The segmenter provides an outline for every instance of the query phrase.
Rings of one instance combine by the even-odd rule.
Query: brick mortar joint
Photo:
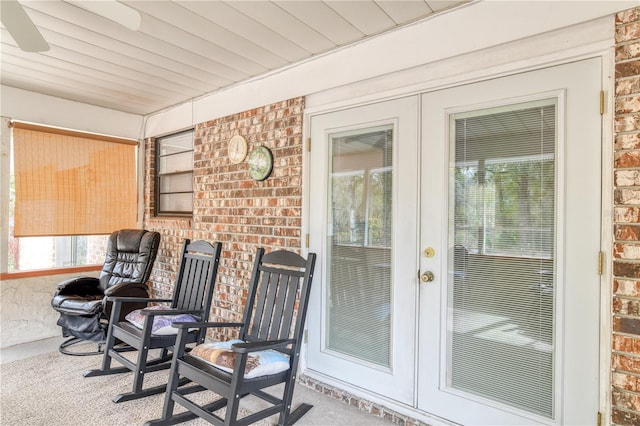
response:
[[[640,226],[640,222],[614,222],[614,225],[633,226]],[[615,240],[614,239],[613,244],[625,244],[633,242],[635,242],[635,240]],[[611,259],[615,260],[615,257]]]
[[[612,369],[611,372],[627,376],[632,376],[640,379],[640,373],[625,371],[621,371],[617,369]]]
[[[615,65],[630,63],[640,61],[640,57],[634,57],[626,59],[616,60]],[[635,75],[633,76],[628,76],[624,77],[616,78],[616,82],[617,81],[622,78],[636,78],[639,76]],[[640,39],[634,39],[633,38],[632,43],[637,43],[640,42]],[[621,47],[621,46],[631,44],[631,43],[624,43],[626,44],[616,45],[616,48]]]
[[[625,314],[613,312],[613,316],[618,318],[625,319],[629,319],[636,320],[640,319],[640,316],[637,315]],[[640,335],[635,334],[631,333],[624,333],[628,336],[626,337],[631,337],[635,336],[635,338],[640,338]],[[620,334],[623,332],[617,332],[613,331],[616,333]],[[636,354],[640,357],[640,353]]]
[[[626,77],[621,77],[615,78],[615,83],[616,85],[620,83],[622,83],[626,81],[639,80],[640,76],[636,75],[632,75],[634,76]],[[616,100],[620,98],[631,96],[640,93],[640,92],[634,92],[627,94],[624,95],[620,94],[615,94],[615,88],[614,89],[611,93],[613,93],[614,95],[613,99]]]
[[[624,131],[614,132],[614,138],[618,136],[620,136],[635,135],[640,134],[640,131],[636,130],[632,130],[628,131]]]
[[[626,113],[617,112],[615,115],[616,118],[621,117],[623,118],[632,117],[636,115],[640,114],[640,110],[636,111],[634,111]],[[637,134],[637,130],[635,130],[633,131],[630,132],[636,132]]]
[[[622,406],[620,406],[612,405],[612,408],[614,408],[619,411],[631,414],[637,415],[638,413],[639,412]],[[618,423],[610,423],[613,425],[621,425]]]
[[[624,148],[620,149],[614,149],[614,153],[629,153],[640,152],[640,148]],[[620,134],[618,135],[623,136],[630,135],[632,136],[640,134],[640,132],[637,132],[633,133],[628,133],[624,135]]]
[[[625,46],[631,44],[635,44],[639,42],[640,42],[640,38],[636,38],[636,39],[625,40],[617,41],[615,45],[616,48]],[[616,26],[616,29],[625,26],[629,24],[621,24]],[[634,21],[631,23],[640,24],[640,21]]]
[[[612,346],[615,339],[617,337],[618,337],[630,339],[638,341],[640,341],[640,335],[634,334],[627,332],[617,331],[613,330],[612,339]],[[627,353],[626,351],[620,350],[613,350],[612,348],[612,354],[619,353]],[[637,358],[640,358],[640,353],[636,353],[632,352],[628,354],[630,354]],[[618,316],[619,315],[614,314],[613,316],[614,318]]]
[[[634,102],[640,99],[640,89],[639,91],[630,93],[628,95],[622,96],[618,96],[614,98],[614,103],[623,102],[628,102],[626,101]],[[640,112],[640,109],[637,110],[632,112],[624,113],[625,114],[631,114],[635,112]],[[615,116],[622,115],[623,115],[623,113],[618,112]]]
[[[623,33],[623,37],[618,38],[618,32],[620,31],[624,31],[624,27],[637,26],[638,26],[639,22],[635,21],[632,22],[628,23],[617,26],[616,26],[615,30],[616,34],[614,38],[616,39],[615,42],[615,47],[618,47],[619,45],[623,45],[629,42],[635,42],[639,40],[640,40],[640,38],[631,38],[627,39]]]
[[[615,29],[616,31],[625,27],[628,27],[634,25],[638,25],[640,24],[640,20],[631,20],[629,21],[624,21],[615,23]]]
[[[612,364],[611,369],[611,375],[612,377],[615,373],[617,375],[628,376],[635,378],[640,379],[640,377],[637,373],[627,370],[622,369],[617,367],[615,369]],[[627,358],[634,359],[638,359],[630,356],[626,356],[631,353],[622,353],[618,352],[614,354],[624,356]],[[613,382],[612,384],[612,390],[615,389],[623,389],[613,385]]]
[[[614,279],[619,280],[621,279],[626,280],[638,280],[638,277],[622,277],[614,276]],[[633,264],[632,262],[624,262],[626,263]],[[638,262],[634,263],[636,264],[640,263]],[[618,315],[622,315],[620,314],[615,314]]]
[[[623,294],[613,293],[613,297],[616,298],[632,300],[636,301],[640,301],[640,296],[628,296]],[[622,316],[624,314],[618,314],[614,313],[614,314]],[[638,338],[639,338],[639,336],[635,336]]]
[[[613,390],[617,390],[624,393],[629,394],[640,397],[640,393],[638,392],[633,391],[613,386],[612,387]],[[633,412],[637,413],[639,412],[634,410]]]

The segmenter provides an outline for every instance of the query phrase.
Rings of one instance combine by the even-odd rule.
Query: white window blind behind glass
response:
[[[384,126],[331,135],[329,186],[331,193],[329,216],[331,233],[327,252],[329,263],[327,294],[327,324],[326,345],[328,349],[358,360],[389,368],[391,364],[391,320],[390,316],[391,288],[392,171],[392,126]]]
[[[555,163],[556,139],[556,100],[552,99],[456,115],[452,117],[452,166],[450,209],[452,234],[450,262],[449,305],[451,314],[448,330],[448,385],[459,390],[549,418],[554,416],[554,273],[556,168]]]
[[[193,152],[193,146],[194,130],[186,131],[163,137],[157,139],[157,163],[158,171],[157,194],[158,205],[157,214],[191,214],[193,207],[193,169],[194,165]]]

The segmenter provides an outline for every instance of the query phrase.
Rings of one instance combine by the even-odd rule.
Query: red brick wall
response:
[[[241,319],[246,293],[246,284],[250,277],[255,251],[260,246],[269,251],[281,248],[301,252],[302,164],[302,130],[304,98],[300,97],[249,110],[196,125],[194,145],[194,207],[192,219],[154,217],[154,164],[155,148],[153,143],[147,143],[145,151],[145,211],[144,228],[162,233],[161,245],[151,279],[154,294],[163,297],[170,297],[179,261],[179,254],[185,238],[223,242],[223,247],[217,280],[220,293],[215,294],[212,318],[235,321]],[[264,181],[255,181],[248,177],[247,160],[234,165],[227,159],[227,144],[233,135],[242,135],[247,139],[250,153],[254,148],[262,145],[271,149],[274,157],[274,166],[270,177]]]
[[[105,260],[105,255],[108,238],[105,234],[100,236],[89,236],[87,239],[87,264],[103,264]]]
[[[145,207],[144,227],[162,232],[162,242],[152,277],[154,291],[159,295],[169,296],[175,277],[179,251],[184,238],[201,239],[223,242],[224,246],[219,272],[225,295],[216,295],[213,313],[219,319],[239,320],[245,287],[255,249],[260,246],[269,249],[284,248],[299,250],[301,246],[302,113],[304,107],[304,98],[295,98],[196,125],[195,154],[194,214],[192,219],[154,218],[154,145],[146,145]],[[612,382],[611,396],[612,410],[611,422],[615,425],[640,425],[640,7],[616,15],[614,153],[614,220]],[[234,134],[244,135],[249,142],[249,151],[256,146],[265,145],[272,149],[275,159],[274,170],[270,178],[263,182],[253,182],[246,174],[246,162],[233,166],[226,157],[227,143]]]
[[[612,425],[640,425],[640,8],[619,13],[616,17],[615,87],[614,150],[614,205],[613,318],[612,365]]]

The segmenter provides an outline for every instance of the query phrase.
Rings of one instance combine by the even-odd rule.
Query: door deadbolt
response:
[[[425,271],[427,272],[422,273],[421,277],[421,281],[426,283],[427,282],[432,282],[435,278],[434,274],[430,271]]]

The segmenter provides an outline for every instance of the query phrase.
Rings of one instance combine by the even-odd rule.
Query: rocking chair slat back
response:
[[[246,342],[231,345],[234,360],[231,373],[201,360],[197,347],[188,352],[186,346],[187,324],[182,324],[176,342],[169,382],[167,386],[162,418],[150,421],[145,425],[162,426],[173,425],[196,417],[200,417],[216,425],[246,425],[279,412],[278,425],[292,425],[310,409],[311,405],[304,403],[292,410],[292,400],[297,374],[302,334],[308,303],[316,256],[309,252],[307,259],[291,251],[277,251],[265,254],[264,249],[258,248],[249,286],[242,323],[200,323],[202,328],[218,328],[241,329],[238,338]],[[248,366],[256,357],[255,353],[264,350],[277,350],[288,355],[289,366],[282,371],[247,377]],[[266,403],[267,407],[238,419],[240,399],[250,394]],[[184,396],[204,389],[220,396],[216,401],[202,406]],[[185,407],[187,412],[174,414],[174,407],[176,402]],[[263,389],[274,387],[278,384],[283,384],[281,398],[277,390],[267,392]],[[180,387],[181,380],[191,381],[194,385],[187,387]],[[224,419],[216,414],[222,407],[226,408]]]
[[[145,318],[141,329],[126,321],[120,321],[118,313],[125,300],[115,300],[113,314],[110,322],[102,368],[88,371],[85,375],[87,377],[114,374],[131,371],[134,373],[132,391],[127,393],[120,394],[113,398],[114,402],[127,401],[161,393],[166,390],[166,385],[143,387],[145,373],[169,368],[169,352],[174,350],[176,334],[153,333],[153,325],[157,315],[150,310],[144,312]],[[192,242],[187,238],[183,245],[178,271],[171,301],[171,307],[195,317],[204,322],[208,320],[215,288],[215,283],[222,247],[220,242],[212,244],[202,240]],[[183,339],[187,344],[204,342],[206,329],[189,330]],[[121,341],[138,351],[135,364],[131,359],[124,357],[114,346]],[[143,299],[145,304],[152,303],[164,304],[167,299],[149,299]],[[112,359],[118,361],[124,367],[111,368]],[[151,355],[149,350],[160,350],[159,356]]]
[[[216,283],[210,279],[211,275],[215,273],[215,269],[212,264],[210,256],[199,254],[192,250],[198,250],[198,246],[194,247],[194,242],[189,247],[190,252],[183,252],[182,259],[182,263],[179,270],[183,273],[179,274],[180,279],[177,283],[177,287],[174,292],[172,307],[179,309],[188,309],[192,310],[203,309],[205,313],[209,311],[211,306],[213,293],[208,287],[212,286]],[[207,250],[204,246],[200,249],[211,251],[210,246]]]
[[[251,311],[244,313],[252,315],[249,321],[245,320],[245,324],[251,324],[240,338],[249,341],[260,341],[296,338],[294,326],[295,317],[294,313],[299,302],[305,302],[307,295],[300,294],[305,273],[306,261],[298,256],[291,256],[291,253],[276,251],[265,255],[262,251],[257,254],[263,258],[255,276],[259,285],[251,287],[246,309]],[[270,266],[270,262],[279,264],[279,267]],[[251,306],[254,299],[256,306]],[[285,348],[282,352],[290,352]]]
[[[297,290],[300,284],[300,278],[296,277],[291,277],[291,282],[288,288],[288,293],[285,302],[284,306],[284,310],[282,313],[282,323],[288,325],[292,324],[293,318],[293,313],[296,307],[296,296]],[[277,338],[282,339],[289,337],[290,330],[281,327],[280,334]]]
[[[273,316],[269,333],[269,335],[277,338],[281,337],[280,328],[283,323],[284,312],[286,304],[285,304],[288,291],[284,291],[290,287],[284,285],[288,283],[283,282],[289,278],[287,277],[280,277],[280,281],[279,286],[282,287],[277,296],[277,300],[275,301],[274,308]]]

